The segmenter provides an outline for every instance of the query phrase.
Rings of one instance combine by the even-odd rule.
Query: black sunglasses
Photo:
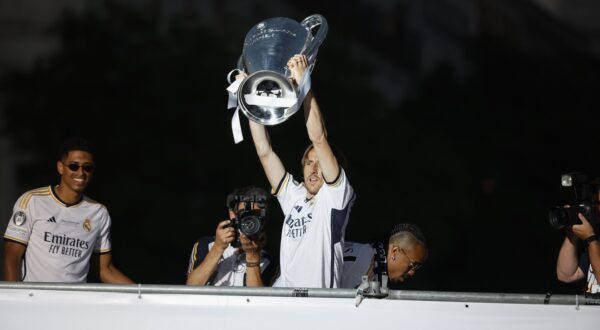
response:
[[[413,270],[411,271],[415,271],[415,272],[422,267],[422,263],[420,262],[413,262],[404,249],[400,248],[401,252],[406,256],[409,262],[409,267],[407,271],[407,272]]]
[[[77,163],[72,163],[68,164],[64,164],[73,172],[77,172],[81,166],[81,169],[82,167],[84,172],[90,173],[94,171],[95,169],[95,165],[93,164],[87,164],[81,165]]]

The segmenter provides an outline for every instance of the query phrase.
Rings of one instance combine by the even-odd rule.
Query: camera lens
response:
[[[549,210],[549,222],[552,228],[557,229],[562,229],[568,225],[569,223],[568,218],[569,216],[565,208],[556,206]]]
[[[254,215],[248,215],[241,219],[239,227],[240,231],[243,233],[248,237],[253,236],[259,233],[261,228],[261,222],[260,218]]]

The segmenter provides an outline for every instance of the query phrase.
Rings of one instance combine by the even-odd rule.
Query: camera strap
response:
[[[375,250],[373,271],[377,281],[381,283],[383,279],[383,275],[387,275],[387,266],[386,251],[383,243],[379,242],[371,243],[371,245]]]

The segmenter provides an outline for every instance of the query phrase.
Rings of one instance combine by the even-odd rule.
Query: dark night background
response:
[[[349,163],[349,178],[358,195],[347,229],[346,240],[366,242],[385,234],[397,222],[412,222],[422,227],[430,246],[430,259],[414,278],[404,284],[401,289],[428,290],[542,293],[577,293],[581,286],[560,284],[555,277],[555,260],[564,234],[549,227],[546,213],[550,206],[566,202],[572,195],[560,186],[560,174],[577,170],[600,175],[598,120],[598,88],[600,81],[600,27],[586,26],[584,18],[598,22],[599,6],[593,1],[551,1],[552,8],[527,0],[319,1],[99,1],[62,1],[59,13],[39,30],[41,35],[55,45],[20,66],[19,57],[33,57],[24,46],[21,54],[10,43],[31,32],[25,6],[2,1],[0,44],[0,181],[2,218],[8,220],[15,199],[26,190],[56,183],[55,152],[64,137],[83,136],[96,143],[98,170],[87,194],[107,206],[112,216],[113,259],[118,267],[136,282],[158,284],[183,284],[191,246],[199,236],[214,234],[215,224],[226,216],[225,197],[233,188],[251,184],[269,187],[251,142],[245,117],[241,119],[246,140],[235,146],[231,133],[225,75],[236,65],[246,31],[263,19],[280,15],[298,20],[317,12],[329,19],[329,33],[320,51],[311,82],[324,113],[330,140],[344,150]],[[300,157],[309,140],[300,114],[270,130],[274,148],[291,172],[300,176]],[[269,250],[277,256],[282,214],[274,198],[268,224]],[[581,9],[569,17],[569,6],[587,5],[588,12]]]

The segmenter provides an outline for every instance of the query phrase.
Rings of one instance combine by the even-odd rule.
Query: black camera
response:
[[[597,180],[593,180],[589,175],[583,173],[575,172],[573,173],[563,174],[561,177],[561,185],[564,187],[572,187],[575,195],[575,200],[569,203],[569,206],[555,206],[550,209],[549,214],[549,222],[552,228],[558,229],[562,229],[568,226],[580,224],[582,223],[578,217],[578,213],[583,214],[590,223],[596,223],[598,215],[597,208],[598,202],[593,199],[598,190]]]
[[[238,230],[245,235],[251,240],[257,240],[262,232],[266,221],[266,196],[260,195],[239,195],[234,197],[235,209],[235,218],[232,219],[231,226]],[[236,237],[236,239],[231,245],[235,247],[240,247],[239,237]],[[256,208],[252,207],[256,204]]]

